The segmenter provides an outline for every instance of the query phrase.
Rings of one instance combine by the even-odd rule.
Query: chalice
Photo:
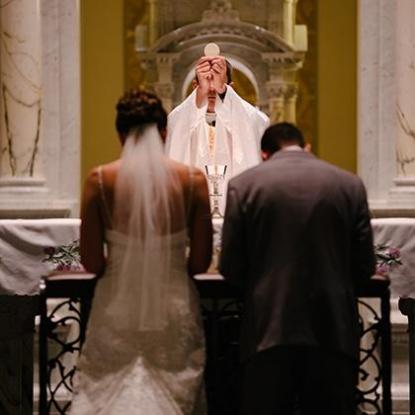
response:
[[[223,195],[221,185],[224,180],[226,172],[227,165],[222,165],[215,164],[211,165],[205,165],[205,168],[209,184],[210,184],[209,188],[209,196],[211,197],[212,207],[212,213],[211,211],[212,218],[222,218],[223,216],[220,211],[220,200]]]

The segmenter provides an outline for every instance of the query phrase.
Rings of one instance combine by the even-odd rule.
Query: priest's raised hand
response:
[[[205,172],[205,165],[227,165],[227,173],[225,181],[260,162],[260,139],[269,122],[268,117],[263,113],[240,97],[232,87],[232,64],[222,56],[203,56],[197,61],[193,83],[194,91],[168,115],[168,133],[166,149],[168,156],[174,159],[200,168]]]

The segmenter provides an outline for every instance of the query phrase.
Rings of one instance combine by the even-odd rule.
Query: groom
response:
[[[320,160],[304,149],[304,140],[301,132],[293,124],[281,123],[270,127],[265,131],[261,143],[264,162],[229,181],[223,233],[220,270],[226,280],[241,287],[244,294],[245,310],[242,322],[241,351],[244,373],[241,398],[241,415],[293,415],[295,403],[300,405],[300,414],[337,415],[351,415],[355,413],[355,386],[357,378],[359,335],[357,306],[355,297],[356,287],[366,282],[374,272],[375,263],[371,227],[365,189],[359,177]]]

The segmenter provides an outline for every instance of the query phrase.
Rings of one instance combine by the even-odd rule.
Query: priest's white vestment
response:
[[[270,121],[266,115],[244,100],[227,84],[226,94],[223,100],[217,96],[215,107],[216,118],[214,127],[215,143],[213,157],[210,136],[212,130],[206,120],[207,102],[199,109],[196,104],[196,89],[178,106],[168,115],[168,133],[166,147],[167,155],[173,159],[199,168],[205,173],[205,165],[214,164],[227,164],[225,181],[260,162],[260,141],[263,133]]]

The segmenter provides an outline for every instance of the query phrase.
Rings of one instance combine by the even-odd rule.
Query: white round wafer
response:
[[[209,43],[205,46],[204,51],[205,56],[217,56],[220,54],[220,50],[219,46],[215,43]]]

